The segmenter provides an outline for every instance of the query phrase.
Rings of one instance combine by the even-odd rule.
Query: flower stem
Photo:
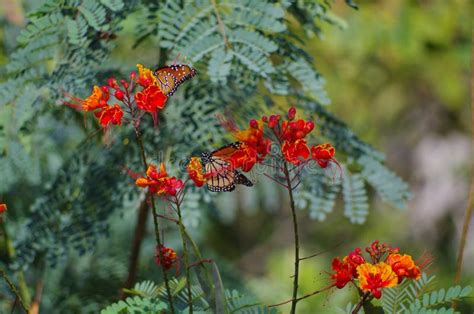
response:
[[[371,293],[367,292],[362,295],[360,300],[359,302],[352,312],[352,314],[357,314],[360,310],[368,298],[370,294]]]
[[[15,296],[16,302],[17,300],[22,309],[25,313],[28,313],[28,310],[23,301],[18,290],[17,289],[8,277],[5,271],[1,269],[0,270],[0,276],[5,280],[11,291]]]
[[[178,216],[179,224],[180,231],[182,240],[183,252],[185,268],[186,283],[187,287],[188,299],[189,313],[192,314],[193,312],[193,301],[192,294],[190,277],[189,260],[187,245],[186,240],[186,233],[185,228],[183,224],[180,206],[180,203],[177,197],[176,198],[175,202]]]
[[[158,247],[158,252],[160,261],[163,261],[163,254],[161,249],[162,245],[160,234],[159,224],[157,214],[156,204],[155,203],[154,196],[150,193],[150,199],[152,210],[153,216],[153,220],[155,231],[155,236]],[[147,163],[145,151],[140,130],[138,126],[135,126],[135,131],[136,137],[140,150],[140,152],[145,171],[147,171],[148,167],[148,163]],[[168,299],[170,306],[170,310],[172,314],[175,313],[171,291],[169,284],[168,276],[165,268],[161,267]]]
[[[295,255],[294,264],[293,292],[291,303],[291,309],[290,313],[292,314],[296,313],[296,305],[299,300],[297,297],[298,291],[299,269],[300,258],[299,255],[299,244],[298,225],[295,205],[292,186],[290,175],[288,168],[287,162],[285,160],[283,170],[287,183],[289,194],[292,217],[293,222],[294,242]]]

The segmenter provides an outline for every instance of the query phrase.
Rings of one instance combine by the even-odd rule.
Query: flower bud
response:
[[[249,124],[251,128],[257,129],[258,127],[258,123],[255,119],[251,119],[253,120],[250,120]]]
[[[129,86],[128,82],[126,82],[126,81],[122,79],[120,82],[123,87],[127,89]]]
[[[130,73],[130,77],[131,81],[134,81],[136,78],[136,73],[137,72],[133,71]]]
[[[308,133],[312,131],[313,130],[315,125],[314,124],[312,121],[308,121],[307,123],[306,121],[306,126],[305,126],[307,130]]]
[[[279,115],[271,115],[269,118],[268,126],[269,128],[273,128],[278,124],[280,117]]]
[[[290,107],[288,111],[288,114],[287,115],[289,120],[293,120],[295,118],[296,114],[296,108],[294,107]]]
[[[112,88],[116,88],[116,82],[115,78],[109,78],[107,81],[109,86]]]
[[[101,89],[104,93],[108,94],[109,92],[108,86],[103,85],[102,87],[101,85]]]
[[[267,121],[268,123],[268,117],[266,116],[262,116],[262,121],[266,123]]]
[[[124,94],[122,90],[121,89],[117,89],[114,94],[115,98],[121,101],[122,99],[123,101],[124,95]]]

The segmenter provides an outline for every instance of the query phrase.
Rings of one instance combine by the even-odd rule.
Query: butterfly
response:
[[[208,175],[207,185],[209,190],[213,192],[229,192],[234,190],[237,184],[248,186],[253,186],[253,183],[244,175],[238,170],[232,168],[228,159],[232,153],[239,149],[242,143],[238,142],[235,142],[224,146],[212,152],[203,152],[201,155],[201,160],[204,166],[206,175]]]
[[[162,92],[168,97],[174,94],[178,87],[185,81],[193,77],[197,73],[195,69],[187,65],[176,64],[173,65],[161,67],[155,70],[154,74],[158,81],[159,86]]]

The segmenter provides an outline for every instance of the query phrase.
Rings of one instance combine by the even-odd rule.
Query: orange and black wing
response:
[[[235,152],[241,148],[242,143],[240,142],[233,142],[218,149],[212,152],[211,153],[211,157],[219,157],[224,158],[229,157]]]
[[[205,172],[208,177],[207,182],[208,189],[213,192],[223,192],[221,191],[229,192],[235,190],[235,171],[231,167],[230,163],[222,158],[216,157],[211,157],[210,161],[205,164]]]
[[[174,94],[177,89],[182,83],[191,78],[196,74],[196,70],[188,65],[169,65],[171,66],[166,66],[156,69],[154,73],[157,79],[161,89],[164,94],[168,97]]]

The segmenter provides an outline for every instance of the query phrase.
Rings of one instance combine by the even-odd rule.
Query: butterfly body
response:
[[[187,65],[177,64],[173,65],[161,67],[155,70],[154,74],[158,81],[159,86],[163,93],[168,97],[174,94],[179,86],[184,82],[189,79],[195,76],[197,70]]]
[[[234,152],[240,147],[241,143],[239,142],[235,142],[220,148],[212,152],[203,152],[201,155],[201,160],[204,166],[206,176],[208,177],[207,182],[208,189],[213,192],[229,192],[234,190],[237,184],[248,186],[253,186],[253,183],[237,169],[233,169],[232,165],[228,158]]]

